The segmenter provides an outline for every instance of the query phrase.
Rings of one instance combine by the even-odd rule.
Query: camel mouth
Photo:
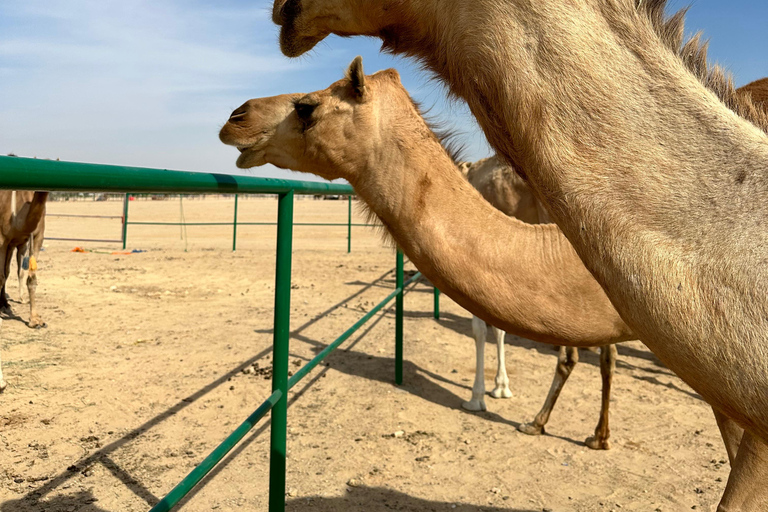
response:
[[[248,146],[236,146],[240,154],[236,161],[236,167],[240,169],[246,169],[261,166],[266,163],[263,150],[264,149],[255,144]]]
[[[311,50],[328,35],[314,36],[300,36],[293,26],[289,24],[284,24],[280,31],[280,48],[282,52],[286,57],[293,58],[298,57]]]

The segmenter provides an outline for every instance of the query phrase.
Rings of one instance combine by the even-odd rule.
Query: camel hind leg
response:
[[[495,388],[491,391],[491,395],[495,398],[511,398],[512,394],[509,385],[509,379],[506,369],[504,344],[506,332],[493,326],[489,327],[496,341],[497,349],[497,373],[495,379]]]
[[[752,512],[768,510],[768,462],[768,445],[748,432],[744,432],[728,481],[724,494],[716,512]]]
[[[548,395],[542,408],[531,423],[522,424],[517,428],[522,432],[529,435],[541,435],[544,431],[544,427],[548,421],[553,408],[565,383],[578,362],[579,358],[578,349],[574,347],[560,347],[556,372],[551,385]]]
[[[472,398],[468,401],[462,403],[462,407],[467,410],[474,411],[483,411],[487,410],[485,402],[484,361],[484,347],[487,334],[487,326],[485,322],[479,318],[473,315],[472,322],[472,328],[476,346],[476,367],[475,378],[472,390]]]
[[[724,414],[713,408],[713,412],[726,449],[731,467],[735,466],[735,461],[744,432],[744,430],[735,422]]]
[[[606,450],[610,449],[609,409],[610,401],[610,394],[613,376],[615,371],[617,352],[616,345],[612,345],[600,347],[600,364],[602,380],[602,397],[600,417],[594,436],[587,438],[585,443],[589,448],[597,450]]]
[[[29,260],[27,259],[27,268],[25,268],[24,261],[27,258],[31,255],[31,245],[28,240],[23,246],[18,247],[16,251],[17,271],[19,290],[19,303],[24,303],[24,288],[26,284],[28,276],[28,268]]]

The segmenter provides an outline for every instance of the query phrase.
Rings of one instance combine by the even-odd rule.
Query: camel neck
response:
[[[448,83],[452,92],[466,100],[493,147],[525,174],[536,193],[615,304],[639,326],[658,325],[652,321],[667,304],[665,288],[686,290],[692,301],[705,301],[702,282],[716,280],[733,285],[727,276],[739,273],[737,301],[749,301],[759,287],[768,289],[762,270],[763,252],[755,249],[768,245],[768,209],[768,136],[727,108],[658,37],[650,21],[627,0],[564,2],[508,2],[480,0],[473,2],[441,2],[454,20],[472,20],[471,26],[451,22],[437,31],[439,18],[425,20],[411,38],[384,44],[396,52],[416,56]],[[662,311],[672,324],[686,301]],[[671,282],[648,279],[660,274]],[[633,307],[639,301],[649,305],[648,309]],[[452,51],[458,43],[463,51]],[[701,330],[717,329],[713,324]]]
[[[375,213],[407,256],[435,285],[463,306],[490,323],[510,332],[543,342],[562,343],[564,339],[575,345],[592,346],[634,338],[555,224],[533,225],[506,216],[492,206],[467,182],[435,138],[420,141],[388,161],[377,158],[375,167],[361,170],[351,182],[362,199]],[[575,325],[574,318],[589,318],[583,325]],[[450,201],[445,200],[447,191],[451,191]]]

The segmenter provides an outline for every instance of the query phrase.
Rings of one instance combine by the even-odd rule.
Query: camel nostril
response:
[[[242,106],[232,112],[231,117],[230,115],[229,121],[234,122],[241,120],[246,116],[248,110],[247,106]]]

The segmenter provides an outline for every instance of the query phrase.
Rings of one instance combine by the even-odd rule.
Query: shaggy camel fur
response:
[[[10,266],[13,255],[16,249],[20,277],[27,271],[23,267],[28,265],[27,285],[29,294],[30,314],[29,327],[42,327],[46,325],[37,313],[35,292],[37,286],[36,263],[43,241],[47,192],[11,191],[0,191],[0,262],[4,263],[0,269],[0,311],[6,315],[13,315],[6,293],[6,286],[10,271]],[[4,390],[7,385],[2,376],[2,369],[0,360],[0,391]]]
[[[548,215],[526,184],[512,168],[504,164],[496,155],[473,163],[461,162],[458,167],[473,187],[492,205],[507,215],[531,224],[548,223]],[[484,348],[489,329],[497,347],[497,372],[491,396],[498,398],[508,398],[512,396],[509,386],[509,379],[506,371],[504,345],[505,332],[485,322],[473,314],[472,327],[476,345],[476,368],[471,400],[462,403],[462,407],[470,411],[486,410],[485,395]],[[555,375],[544,404],[532,423],[521,424],[517,430],[530,435],[538,435],[542,433],[565,383],[579,360],[578,347],[560,346]],[[610,390],[615,369],[616,351],[615,344],[601,347],[600,363],[604,386],[600,417],[595,436],[587,440],[587,445],[594,449],[608,449]],[[548,269],[539,279],[546,280],[550,274]],[[539,267],[544,270],[546,266]]]
[[[665,18],[666,0],[474,0],[276,0],[272,19],[281,25],[280,47],[287,56],[299,56],[330,34],[379,36],[387,50],[415,57],[447,84],[453,94],[466,100],[494,149],[522,172],[623,318],[660,359],[722,413],[746,429],[719,511],[768,510],[768,307],[768,268],[764,254],[768,241],[768,178],[768,115],[758,109],[750,98],[736,93],[731,81],[720,68],[709,67],[699,36],[684,43],[683,13]],[[493,311],[477,308],[474,312],[493,323]],[[453,191],[445,189],[444,203],[453,205]]]

